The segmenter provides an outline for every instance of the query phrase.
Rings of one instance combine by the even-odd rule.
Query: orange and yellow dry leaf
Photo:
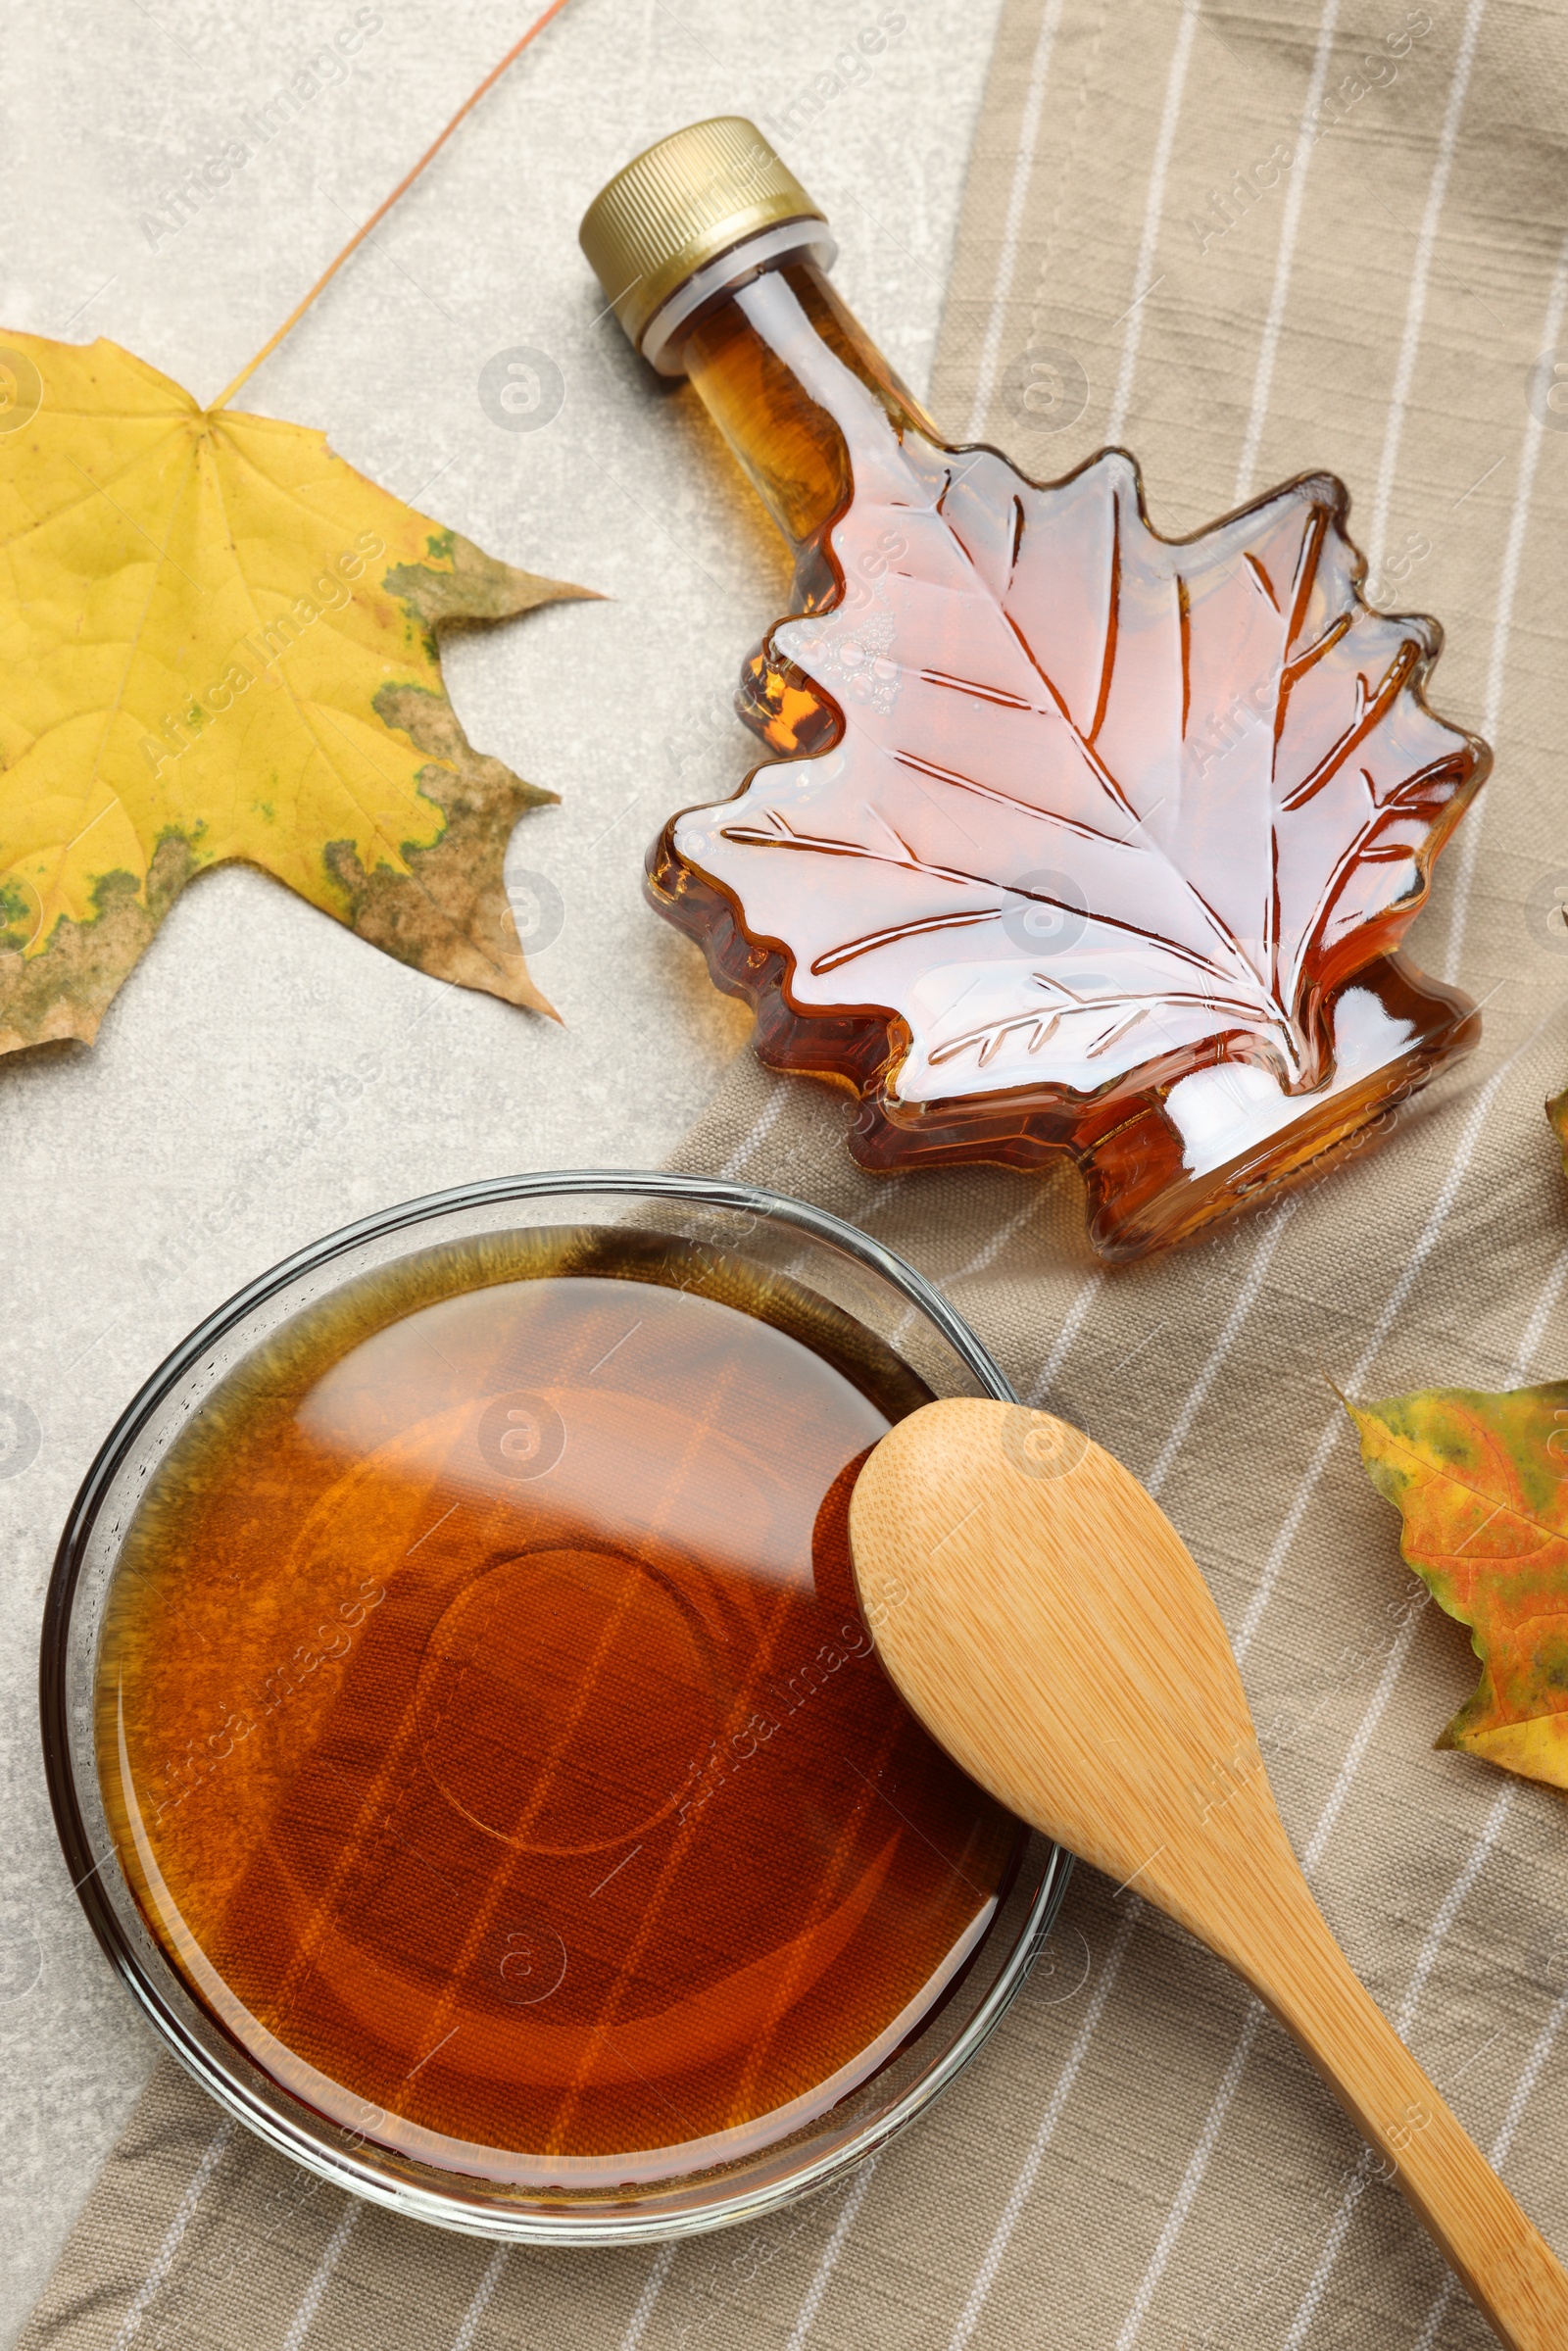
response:
[[[1564,1171],[1568,1175],[1568,1089],[1547,1101],[1545,1107],[1548,1119],[1556,1135],[1563,1159]]]
[[[555,798],[470,746],[443,686],[436,630],[445,619],[497,619],[584,591],[509,566],[416,513],[335,458],[318,432],[250,415],[203,412],[177,384],[107,340],[82,348],[13,334],[0,343],[0,1053],[57,1038],[93,1039],[108,1004],[183,885],[206,866],[240,858],[261,867],[386,952],[433,975],[549,1011],[527,972],[501,880],[507,839],[520,809]]]
[[[1528,1778],[1568,1788],[1568,1381],[1502,1393],[1434,1389],[1348,1409],[1359,1433],[1363,1462],[1373,1483],[1402,1514],[1401,1553],[1446,1612],[1472,1629],[1472,1645],[1483,1666],[1480,1685],[1440,1737],[1438,1745],[1464,1749]]]

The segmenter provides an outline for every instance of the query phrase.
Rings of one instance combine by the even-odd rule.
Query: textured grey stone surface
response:
[[[5,1803],[0,1890],[0,2345],[11,2342],[151,2064],[153,2043],[89,1937],[58,1856],[42,1781],[33,1703],[37,1624],[55,1538],[74,1488],[120,1406],[191,1323],[276,1257],[357,1214],[426,1190],[524,1167],[657,1163],[707,1098],[748,1023],[639,899],[641,852],[668,808],[733,788],[750,757],[727,701],[740,657],[778,611],[787,573],[768,524],[687,393],[649,378],[601,309],[574,241],[580,210],[608,173],[658,135],[715,111],[786,120],[778,141],[835,221],[842,288],[911,382],[924,385],[997,0],[573,0],[250,386],[240,405],[317,425],[361,469],[504,558],[601,588],[613,602],[563,608],[449,645],[446,674],[471,740],[561,794],[562,807],[523,818],[511,854],[560,890],[564,924],[534,965],[565,1027],[429,982],[386,959],[254,871],[220,870],[188,892],[112,1010],[95,1049],[60,1048],[0,1063],[0,1390],[37,1419],[36,1456],[0,1484],[0,1760]],[[57,0],[45,11],[10,0],[0,60],[1,323],[75,341],[108,334],[208,398],[227,381],[529,19],[529,7],[410,0]],[[544,430],[499,430],[479,402],[485,361],[517,344],[548,352],[563,372],[564,405]],[[243,123],[354,21],[377,19],[341,80],[318,69],[316,95],[265,145]],[[234,138],[253,150],[243,169],[173,235],[148,236],[163,191]],[[861,28],[902,23],[876,57],[835,73]]]

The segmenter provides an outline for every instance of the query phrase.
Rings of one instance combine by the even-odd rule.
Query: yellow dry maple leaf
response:
[[[555,798],[470,746],[443,686],[436,637],[443,620],[498,619],[587,591],[509,566],[414,511],[335,458],[319,432],[252,415],[203,410],[180,386],[111,341],[76,347],[13,333],[0,349],[0,1053],[57,1038],[93,1039],[108,1004],[178,893],[197,871],[231,858],[255,863],[380,948],[424,971],[547,1012],[552,1008],[529,977],[501,880],[507,839],[520,809]]]

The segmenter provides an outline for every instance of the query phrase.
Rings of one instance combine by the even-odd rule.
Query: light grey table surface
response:
[[[120,1407],[187,1328],[249,1277],[321,1232],[411,1195],[520,1168],[657,1164],[701,1108],[749,1028],[744,1010],[711,990],[696,952],[646,910],[639,890],[644,846],[671,808],[731,791],[755,755],[728,703],[741,656],[780,610],[788,573],[770,527],[688,393],[660,386],[606,318],[574,237],[587,199],[635,151],[692,119],[737,111],[767,124],[839,234],[838,282],[901,371],[924,388],[998,0],[572,0],[255,379],[238,405],[318,426],[364,472],[506,559],[602,589],[613,602],[564,607],[448,646],[445,671],[468,736],[563,800],[520,823],[511,856],[560,890],[564,926],[533,965],[564,1028],[401,968],[256,871],[220,869],[189,890],[112,1008],[95,1049],[64,1047],[0,1062],[0,1389],[35,1416],[42,1442],[21,1470],[12,1422],[0,1422],[0,1753],[5,1804],[0,1908],[0,2345],[11,2344],[155,2058],[154,2044],[89,1935],[58,1854],[41,1774],[34,1695],[38,1623],[55,1539],[74,1489]],[[10,0],[0,59],[1,324],[74,341],[108,335],[208,398],[251,356],[535,12],[470,0]],[[566,396],[546,429],[499,430],[477,397],[484,362],[518,344],[555,357]],[[237,137],[250,159],[174,235],[148,232],[169,186]],[[265,146],[241,122],[304,71],[316,91]],[[369,29],[341,79],[309,65],[355,19]],[[858,31],[893,28],[882,52],[855,62]]]

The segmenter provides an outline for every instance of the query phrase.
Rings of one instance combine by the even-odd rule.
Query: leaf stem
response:
[[[270,339],[245,366],[210,407],[209,416],[220,411],[287,335],[341,268],[429,164],[465,119],[529,44],[566,5],[566,0],[553,0],[456,112],[429,146],[372,215],[359,228]]]

